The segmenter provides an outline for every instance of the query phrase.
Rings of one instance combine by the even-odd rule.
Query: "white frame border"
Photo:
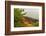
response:
[[[36,7],[32,6],[28,6],[16,5],[11,5],[11,31],[22,31],[33,30],[42,30],[42,13],[41,15],[42,11],[41,12],[42,8],[41,6],[34,6]],[[39,27],[20,27],[14,28],[14,8],[40,8],[39,15],[39,19],[40,23],[39,21]],[[26,29],[25,30],[25,28],[26,28]]]

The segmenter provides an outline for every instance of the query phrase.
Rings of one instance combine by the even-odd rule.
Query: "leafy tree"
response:
[[[22,23],[20,21],[23,16],[24,15],[27,13],[20,14],[25,11],[23,10],[25,9],[14,8],[14,28],[15,26],[19,27],[17,26],[22,26]]]

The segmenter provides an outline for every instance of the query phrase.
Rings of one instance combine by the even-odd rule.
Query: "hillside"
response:
[[[38,26],[38,20],[36,19],[31,18],[27,17],[22,16],[24,17],[23,18],[21,18],[20,22],[19,20],[20,24],[18,23],[17,27],[29,27],[34,26]]]

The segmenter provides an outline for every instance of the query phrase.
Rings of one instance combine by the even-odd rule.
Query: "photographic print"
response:
[[[38,11],[39,9],[26,8],[14,8],[14,27],[34,27],[39,26],[39,12]]]
[[[44,25],[45,27],[44,22],[44,3],[40,3],[28,2],[22,2],[10,1],[6,1],[6,34],[11,35],[9,34],[14,34],[12,35],[17,34],[27,34],[40,33],[44,33]],[[16,3],[16,4],[15,5],[15,3]]]

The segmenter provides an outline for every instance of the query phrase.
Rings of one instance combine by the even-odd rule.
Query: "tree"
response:
[[[23,26],[19,24],[22,24],[20,21],[24,14],[25,15],[27,13],[20,14],[25,11],[23,10],[25,9],[14,8],[14,27],[17,26]]]

